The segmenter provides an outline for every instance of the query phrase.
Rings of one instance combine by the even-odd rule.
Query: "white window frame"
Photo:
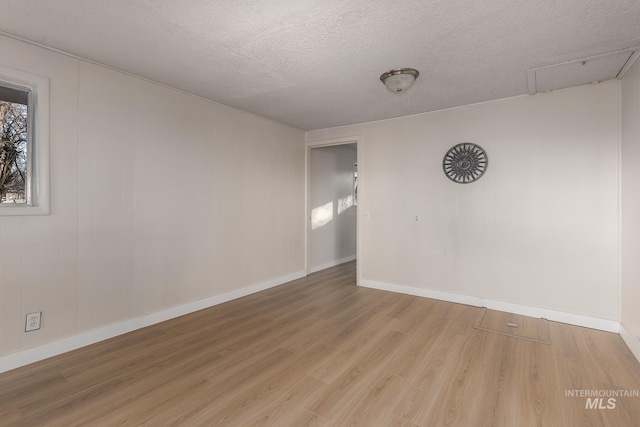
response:
[[[28,89],[30,93],[28,109],[30,129],[28,135],[28,176],[26,186],[27,204],[0,204],[0,216],[48,215],[50,211],[49,143],[49,78],[6,67],[0,66],[0,84],[9,87],[19,87]]]

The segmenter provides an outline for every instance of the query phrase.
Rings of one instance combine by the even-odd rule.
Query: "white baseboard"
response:
[[[311,267],[310,272],[311,273],[313,273],[342,264],[348,262],[352,261],[356,259],[356,255],[352,255],[347,257],[329,262],[315,267]]]
[[[620,334],[622,338],[636,358],[640,363],[640,341],[637,337],[632,335],[628,333],[623,324],[621,322],[620,327]]]
[[[359,283],[360,286],[399,293],[435,299],[457,303],[481,307],[523,315],[540,318],[544,318],[548,320],[580,326],[616,333],[620,333],[620,323],[616,321],[570,313],[534,307],[477,297],[447,292],[374,281],[360,278]]]
[[[218,295],[195,301],[139,317],[112,324],[53,342],[0,357],[0,373],[4,372],[42,360],[120,335],[187,314],[255,293],[307,276],[303,270],[292,274]]]

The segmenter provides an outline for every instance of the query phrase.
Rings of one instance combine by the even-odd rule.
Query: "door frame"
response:
[[[358,165],[358,208],[361,204],[361,182],[362,170],[360,156],[360,135],[308,142],[305,143],[305,229],[304,237],[305,236],[304,244],[305,250],[304,263],[306,276],[310,274],[310,243],[311,221],[311,212],[310,187],[311,183],[310,174],[310,155],[312,149],[333,146],[352,144],[356,144],[356,161]],[[361,276],[360,271],[360,222],[360,209],[357,209],[356,218],[356,281],[358,285]]]

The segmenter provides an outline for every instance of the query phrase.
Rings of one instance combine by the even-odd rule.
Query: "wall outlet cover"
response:
[[[26,315],[25,332],[27,332],[40,329],[42,312],[36,312],[34,313],[30,313]]]

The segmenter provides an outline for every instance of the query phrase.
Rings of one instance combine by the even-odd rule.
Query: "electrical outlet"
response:
[[[42,312],[36,312],[34,313],[30,313],[26,315],[25,333],[26,332],[27,332],[40,329],[41,318]]]
[[[414,217],[414,221],[416,222],[420,222],[420,214],[415,214]]]

